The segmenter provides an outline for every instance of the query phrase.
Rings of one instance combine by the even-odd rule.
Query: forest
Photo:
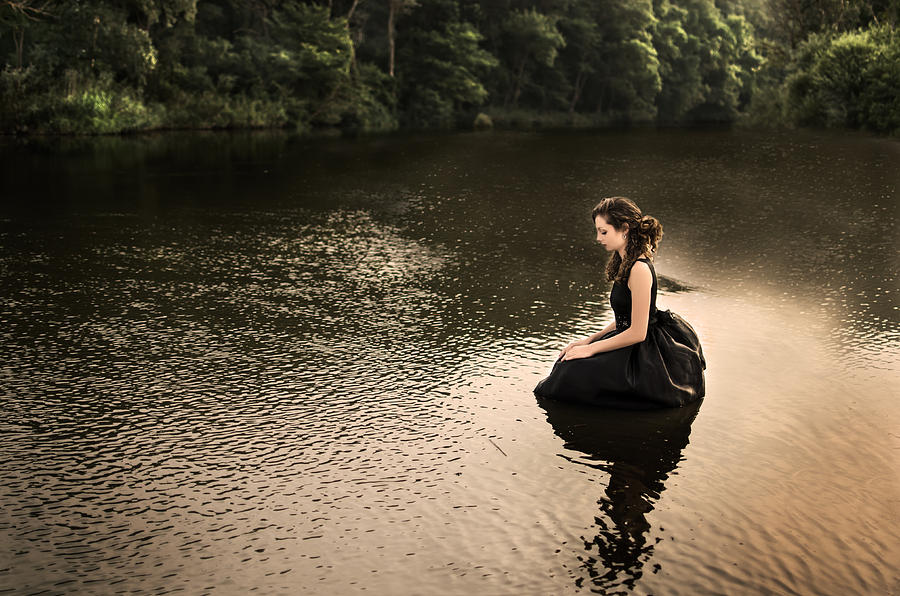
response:
[[[900,39],[896,32],[900,0],[0,0],[0,134],[108,134],[160,129],[283,128],[305,132],[322,129],[360,132],[442,128],[742,124],[750,126],[829,127],[900,135]]]

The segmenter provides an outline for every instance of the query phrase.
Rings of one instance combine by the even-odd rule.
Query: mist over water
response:
[[[817,133],[768,134],[719,131],[633,131],[592,133],[507,133],[301,139],[275,134],[196,134],[0,142],[0,593],[190,592],[499,594],[592,592],[649,594],[890,593],[898,591],[900,472],[897,186],[900,179],[900,145],[891,140]],[[631,196],[666,228],[656,266],[660,279],[659,306],[683,315],[699,333],[708,362],[706,399],[692,408],[655,412],[611,412],[538,401],[531,393],[563,344],[604,327],[611,317],[602,249],[594,245],[590,209],[601,196]]]

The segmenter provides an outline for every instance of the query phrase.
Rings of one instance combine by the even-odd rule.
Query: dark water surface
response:
[[[451,594],[637,593],[672,594],[900,594],[900,426],[897,196],[900,142],[858,136],[695,131],[475,134],[347,139],[299,139],[269,134],[203,134],[0,143],[0,592],[35,594],[145,592]],[[663,222],[666,234],[656,265],[662,278],[659,302],[694,323],[708,356],[707,397],[699,408],[645,413],[605,412],[536,401],[531,391],[564,343],[602,328],[611,316],[589,212],[599,196],[626,194]]]

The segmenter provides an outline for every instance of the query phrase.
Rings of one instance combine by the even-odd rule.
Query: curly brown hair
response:
[[[609,281],[627,282],[628,275],[635,261],[642,256],[653,258],[657,252],[659,243],[663,235],[663,227],[657,219],[648,215],[642,215],[641,211],[633,201],[624,197],[609,197],[601,200],[592,210],[592,222],[601,215],[607,223],[618,231],[627,231],[627,241],[624,261],[618,252],[613,252],[606,266],[606,273]]]

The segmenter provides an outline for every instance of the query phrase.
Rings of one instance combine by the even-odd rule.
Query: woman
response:
[[[586,338],[572,342],[561,351],[550,375],[535,387],[535,394],[542,397],[581,402],[612,408],[641,409],[682,406],[702,397],[705,392],[704,376],[705,362],[699,341],[692,327],[677,314],[656,309],[657,279],[652,261],[663,233],[659,220],[643,214],[632,201],[623,197],[604,198],[592,211],[598,241],[611,255],[606,268],[607,279],[614,284],[609,298],[616,319],[600,331]]]

